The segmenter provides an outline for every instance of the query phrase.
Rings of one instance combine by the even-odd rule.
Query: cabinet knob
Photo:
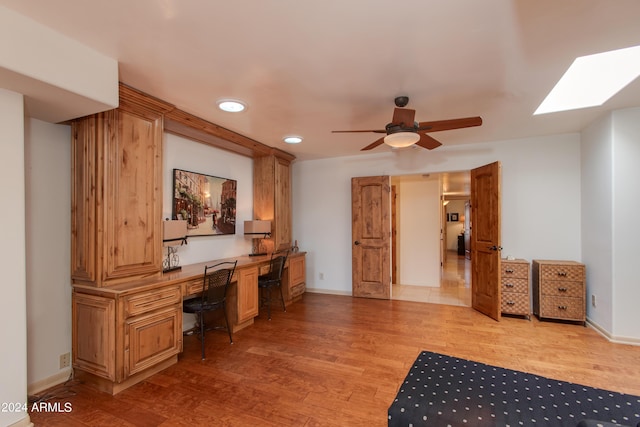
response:
[[[514,273],[514,270],[510,268],[509,268],[505,270],[505,273]]]
[[[568,288],[564,287],[558,287],[558,291],[561,292],[567,292]]]
[[[567,273],[565,272],[559,272],[556,274],[560,277],[566,277],[567,275]]]
[[[510,283],[507,283],[506,282],[505,287],[512,288],[514,287],[514,284]]]

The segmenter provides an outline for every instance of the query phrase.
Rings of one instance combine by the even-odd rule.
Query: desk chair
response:
[[[261,306],[267,304],[268,318],[271,321],[271,300],[272,302],[271,292],[272,288],[279,287],[280,293],[280,297],[284,311],[286,312],[286,307],[283,295],[282,286],[282,276],[285,264],[288,256],[289,250],[275,252],[271,255],[269,272],[258,277],[258,285],[259,289],[263,290],[260,300]],[[266,291],[266,296],[263,295]]]
[[[202,360],[205,360],[205,331],[212,329],[227,329],[231,343],[233,343],[232,338],[232,332],[227,318],[226,307],[226,296],[238,261],[233,262],[224,262],[216,264],[212,266],[205,266],[203,280],[203,287],[201,297],[183,301],[183,311],[187,313],[193,313],[198,315],[198,320],[200,328],[200,336],[202,348]],[[216,310],[222,308],[226,327],[216,327],[205,329],[204,313]]]

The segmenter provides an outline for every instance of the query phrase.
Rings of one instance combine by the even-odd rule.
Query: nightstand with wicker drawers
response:
[[[586,319],[586,300],[585,265],[574,261],[540,260],[533,260],[532,272],[533,300],[534,314],[541,319],[554,319],[581,322],[584,326]]]
[[[529,262],[523,259],[507,260],[502,258],[501,263],[501,310],[503,314],[516,315],[520,315],[530,319],[530,312],[529,271]]]

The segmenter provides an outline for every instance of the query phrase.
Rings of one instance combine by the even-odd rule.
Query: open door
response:
[[[390,244],[391,227],[390,208],[391,204],[390,193],[390,176],[385,176],[352,178],[352,296],[359,297],[390,299],[391,291]]]
[[[500,190],[501,176],[501,167],[499,161],[471,170],[471,228],[472,296],[472,308],[496,320],[500,320],[501,314],[500,268],[501,232],[501,194]]]

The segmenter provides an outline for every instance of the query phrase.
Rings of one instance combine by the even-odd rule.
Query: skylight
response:
[[[591,107],[601,105],[638,77],[640,73],[640,46],[625,48],[576,58],[572,64],[538,108],[533,115]]]

